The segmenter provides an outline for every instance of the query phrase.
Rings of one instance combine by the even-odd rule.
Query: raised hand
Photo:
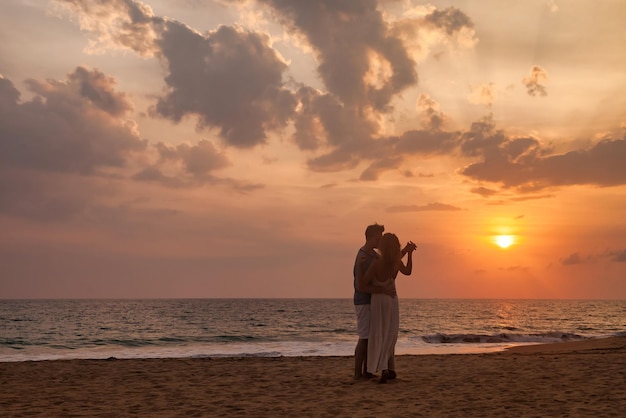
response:
[[[411,241],[409,241],[406,245],[402,251],[403,254],[415,251],[417,247],[417,245]]]

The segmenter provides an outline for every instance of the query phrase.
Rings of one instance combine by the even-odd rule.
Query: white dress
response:
[[[388,363],[390,358],[394,353],[399,331],[399,304],[397,296],[393,297],[385,294],[374,293],[371,298],[370,329],[368,345],[367,364],[367,372],[374,373],[388,369]],[[381,285],[381,283],[375,281],[374,285]]]

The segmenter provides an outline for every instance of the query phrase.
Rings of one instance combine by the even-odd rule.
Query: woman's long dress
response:
[[[368,345],[367,366],[367,372],[374,373],[383,370],[387,370],[390,357],[394,354],[399,328],[399,304],[397,296],[393,297],[385,294],[374,293],[371,298],[370,329]],[[373,283],[377,285],[382,285],[378,282]]]

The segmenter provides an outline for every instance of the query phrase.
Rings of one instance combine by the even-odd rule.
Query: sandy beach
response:
[[[340,416],[381,417],[435,416],[621,417],[626,409],[626,337],[519,347],[502,352],[486,354],[400,356],[397,360],[398,379],[379,385],[376,380],[356,381],[352,379],[353,358],[349,357],[321,357],[83,360],[0,363],[0,415],[8,417],[33,416],[94,416],[109,417],[132,416],[286,416],[333,417]]]

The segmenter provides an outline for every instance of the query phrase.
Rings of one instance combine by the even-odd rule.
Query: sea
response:
[[[9,362],[69,359],[245,357],[314,356],[352,356],[357,340],[356,321],[352,299],[198,299],[82,300],[0,300],[0,361]],[[520,345],[563,342],[614,336],[626,336],[626,301],[596,300],[474,300],[452,299],[400,299],[400,329],[396,355],[451,354],[486,353]]]

